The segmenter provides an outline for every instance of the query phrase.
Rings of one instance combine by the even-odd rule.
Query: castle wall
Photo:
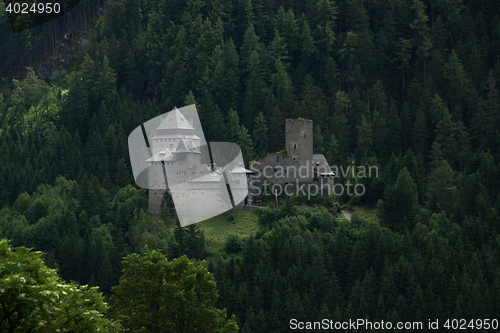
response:
[[[149,202],[148,209],[151,215],[158,215],[161,211],[161,206],[163,195],[167,187],[164,174],[163,169],[161,162],[150,162],[150,165],[148,169],[149,196]]]
[[[150,214],[153,215],[157,215],[161,213],[161,205],[163,197],[164,194],[166,190],[156,190],[150,189],[149,192],[149,202],[148,209]]]
[[[264,161],[253,163],[250,168],[255,173],[250,176],[250,180],[258,180],[257,184],[263,184],[265,180],[268,183],[284,184],[293,182],[294,184],[298,178],[300,183],[311,182],[314,177],[314,171],[312,161],[307,161],[303,162],[298,160],[294,160],[289,157],[284,157],[280,158],[278,163],[275,163],[278,159],[275,153],[267,157]]]

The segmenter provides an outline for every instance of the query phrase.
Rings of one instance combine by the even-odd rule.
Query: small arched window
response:
[[[297,144],[295,144],[294,147],[294,149],[297,149]]]
[[[306,138],[306,133],[304,133],[304,138]]]

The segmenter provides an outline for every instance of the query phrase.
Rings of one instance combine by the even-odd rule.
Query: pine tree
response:
[[[325,150],[324,145],[324,141],[322,133],[321,128],[318,124],[314,127],[313,136],[313,141],[314,153],[323,154]]]
[[[498,128],[498,107],[499,109],[498,101],[499,95],[498,90],[496,86],[496,80],[494,76],[494,72],[491,68],[488,75],[487,84],[487,102],[488,108],[490,115],[491,126],[494,131]]]
[[[399,46],[399,50],[397,54],[398,56],[397,60],[400,65],[398,67],[401,71],[402,87],[401,92],[402,90],[402,99],[404,100],[405,77],[405,70],[407,67],[409,63],[409,61],[411,57],[411,42],[408,40],[404,38],[400,38],[398,45]]]
[[[445,64],[445,74],[446,78],[450,81],[448,88],[448,95],[449,101],[448,105],[454,119],[463,121],[462,116],[463,116],[462,103],[464,98],[467,94],[468,88],[469,83],[465,72],[462,63],[456,53],[454,49],[449,58],[449,62]]]
[[[255,120],[255,124],[253,133],[255,149],[255,153],[260,157],[264,156],[268,151],[268,130],[266,124],[266,120],[261,110]]]
[[[427,198],[435,198],[438,204],[440,209],[444,211],[448,214],[451,212],[452,205],[456,197],[455,178],[454,173],[449,164],[444,159],[438,167],[433,170],[429,176],[427,188]]]
[[[351,92],[352,77],[352,73],[356,64],[356,53],[359,46],[358,35],[352,31],[348,31],[345,38],[342,48],[338,52],[343,62],[342,64],[343,72],[345,72],[345,76],[349,83],[348,92],[349,96]]]
[[[247,125],[247,127],[252,128],[253,126],[253,121],[257,115],[257,112],[264,101],[264,91],[265,87],[262,75],[262,68],[258,53],[255,50],[251,53],[247,68],[248,77],[246,82],[247,86],[246,87],[245,98],[242,111],[243,115],[243,124]]]
[[[283,114],[278,106],[274,106],[271,115],[268,128],[273,130],[268,130],[269,136],[269,141],[268,139],[269,147],[269,152],[278,152],[284,148],[284,128],[285,120]]]
[[[426,149],[426,144],[428,137],[427,133],[428,133],[426,116],[423,110],[419,108],[415,117],[412,134],[412,146],[416,153],[420,153]]]
[[[399,172],[396,182],[394,186],[387,188],[384,194],[384,199],[383,206],[380,212],[382,220],[390,227],[397,229],[409,228],[414,215],[416,206],[418,203],[418,195],[417,186],[406,167]]]
[[[347,16],[346,19],[347,24],[346,31],[352,31],[356,32],[363,31],[369,29],[369,17],[362,0],[348,0],[346,3]]]
[[[248,133],[248,131],[245,127],[244,125],[241,125],[239,130],[238,133],[238,142],[237,142],[242,151],[242,153],[243,157],[246,162],[246,163],[250,163],[253,159],[254,157],[253,144],[251,137]]]
[[[280,37],[280,33],[279,33],[278,29],[275,29],[274,34],[274,38],[270,45],[269,50],[270,55],[275,63],[278,59],[285,62],[289,60],[290,58],[288,55],[288,50],[286,46],[284,37]]]
[[[366,119],[363,114],[361,117],[361,125],[357,126],[358,132],[358,148],[359,152],[358,152],[361,163],[367,160],[372,149],[372,140],[373,142],[372,133],[372,128],[370,124],[368,124]]]
[[[227,117],[227,128],[228,132],[227,136],[227,140],[231,142],[236,142],[238,139],[238,135],[240,128],[239,117],[237,112],[231,108],[228,113]]]
[[[312,62],[317,54],[318,51],[311,33],[309,25],[304,15],[300,18],[301,22],[301,34],[300,38],[301,48],[301,59],[306,66],[309,66],[310,62]]]
[[[224,117],[218,105],[216,103],[214,110],[211,115],[211,124],[213,136],[212,139],[214,141],[218,141],[222,142],[226,141],[226,139],[227,129],[224,121]]]
[[[315,16],[314,34],[318,43],[320,56],[324,62],[332,51],[336,38],[334,33],[338,11],[337,7],[333,1],[327,0],[321,0],[316,3]]]
[[[430,29],[427,24],[428,24],[429,19],[426,13],[426,5],[420,0],[414,0],[411,8],[414,12],[414,21],[409,25],[414,32],[414,45],[417,47],[420,58],[422,62],[424,85],[427,81],[426,60],[429,51],[432,47],[432,42],[430,36]]]
[[[250,58],[253,52],[255,51],[259,52],[260,50],[259,37],[255,33],[254,25],[250,24],[246,31],[240,53],[241,55],[241,65],[243,68],[247,68],[250,62]]]
[[[327,87],[326,91],[329,96],[331,96],[331,100],[333,101],[336,94],[339,89],[340,91],[340,76],[338,66],[334,58],[333,57],[329,57],[326,64],[325,74],[326,78],[326,83]]]
[[[111,289],[111,287],[114,283],[113,278],[113,273],[110,261],[107,255],[103,260],[99,268],[97,281],[99,285],[102,289],[105,294],[109,293]]]
[[[434,141],[431,152],[430,156],[430,160],[429,164],[431,165],[431,170],[437,168],[441,163],[443,159],[441,148],[440,144],[436,141]]]
[[[388,140],[389,129],[388,131],[387,123],[391,123],[398,120],[388,119],[386,117],[387,113],[386,112],[375,109],[373,113],[372,127],[373,147],[373,151],[375,155],[379,161],[386,161],[389,156],[388,155],[389,151],[388,146],[391,144]],[[383,105],[380,106],[383,107]]]

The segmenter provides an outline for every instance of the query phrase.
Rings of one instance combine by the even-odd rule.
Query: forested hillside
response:
[[[186,254],[193,259],[207,259],[209,270],[214,273],[220,295],[218,306],[235,315],[241,332],[289,332],[289,320],[354,319],[424,321],[428,319],[492,319],[500,313],[500,109],[497,83],[500,78],[500,2],[493,0],[309,0],[305,1],[253,0],[110,0],[96,7],[97,1],[83,1],[74,25],[60,25],[75,35],[87,30],[86,19],[95,18],[95,26],[89,44],[78,46],[69,73],[52,81],[39,79],[35,70],[21,68],[37,63],[26,59],[33,51],[41,61],[61,39],[44,39],[30,29],[14,35],[0,13],[1,40],[0,74],[9,78],[0,87],[0,238],[9,238],[14,246],[25,245],[45,252],[48,267],[58,267],[61,278],[98,286],[108,297],[121,275],[121,258],[132,253],[144,253],[144,247],[159,249],[170,259]],[[333,218],[330,200],[314,210],[298,209],[292,200],[279,210],[265,207],[259,214],[261,231],[249,239],[231,238],[224,249],[208,248],[197,226],[167,230],[175,219],[171,206],[155,220],[147,215],[147,192],[134,186],[127,145],[128,134],[143,122],[174,108],[195,103],[208,141],[235,141],[242,149],[246,163],[285,148],[284,125],[287,118],[306,118],[314,120],[314,150],[325,155],[331,166],[379,166],[379,177],[355,179],[366,186],[366,194],[357,198],[344,195],[335,199],[340,202],[377,208],[377,219],[370,221],[354,216],[350,222]],[[39,31],[52,31],[49,23]],[[22,80],[11,79],[24,73]]]

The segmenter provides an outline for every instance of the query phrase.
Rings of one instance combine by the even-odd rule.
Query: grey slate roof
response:
[[[173,158],[174,157],[170,151],[166,148],[157,153],[150,158],[146,160],[149,162],[154,162],[167,161],[171,161]]]
[[[245,169],[245,168],[240,165],[239,165],[235,167],[230,171],[228,171],[232,174],[236,174],[241,173],[239,174],[253,173],[253,171]]]
[[[185,129],[194,130],[193,126],[188,121],[177,108],[175,108],[170,112],[168,113],[166,117],[161,123],[157,130],[168,129]]]
[[[313,159],[314,167],[316,171],[320,171],[319,174],[322,175],[335,175],[332,171],[326,159],[323,154],[313,154]]]

